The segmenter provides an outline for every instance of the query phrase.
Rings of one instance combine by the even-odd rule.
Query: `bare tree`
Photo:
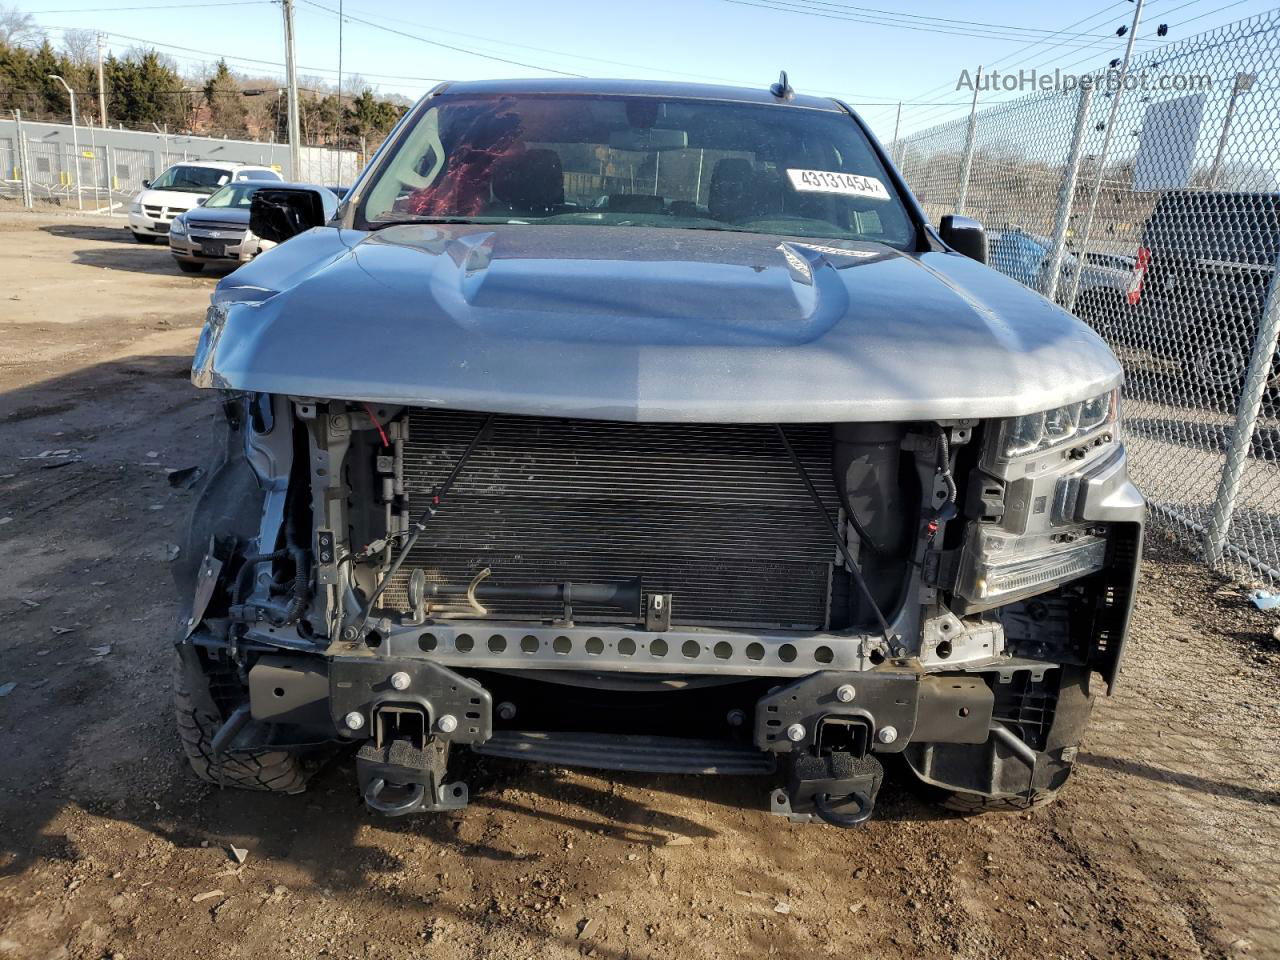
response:
[[[61,47],[70,61],[79,66],[88,66],[96,63],[97,49],[97,33],[90,29],[75,28],[64,31]]]
[[[17,7],[0,7],[0,44],[14,47],[23,46],[38,46],[45,38],[45,33],[36,22],[31,14],[20,11]]]
[[[350,98],[357,96],[365,90],[374,87],[359,74],[353,72],[344,76],[342,86],[341,95],[345,97]]]

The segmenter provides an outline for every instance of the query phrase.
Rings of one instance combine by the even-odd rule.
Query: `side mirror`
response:
[[[146,189],[150,188],[152,181],[148,179],[142,180],[142,188]]]
[[[250,230],[259,238],[281,243],[314,227],[323,225],[327,219],[319,191],[303,188],[260,188],[254,193],[250,209]]]
[[[983,264],[988,263],[988,245],[985,230],[979,222],[970,218],[958,215],[946,215],[941,218],[939,233],[942,241],[954,250]]]
[[[196,200],[196,204],[199,206],[203,206],[206,202],[208,198],[206,197],[201,197]]]

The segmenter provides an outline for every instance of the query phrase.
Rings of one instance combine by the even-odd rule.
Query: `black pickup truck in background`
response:
[[[1242,385],[1280,249],[1280,193],[1250,193],[1177,191],[1160,198],[1145,226],[1127,299],[1134,312],[1108,332],[1109,336],[1179,363],[1197,398],[1232,409]],[[1270,389],[1280,388],[1280,368],[1273,359]]]

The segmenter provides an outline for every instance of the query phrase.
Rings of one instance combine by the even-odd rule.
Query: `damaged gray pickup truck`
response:
[[[297,793],[319,764],[353,753],[363,800],[386,815],[460,808],[468,802],[466,753],[602,769],[762,776],[761,802],[778,815],[853,827],[872,816],[885,762],[961,810],[1019,809],[1050,799],[1069,777],[1094,695],[1115,683],[1131,612],[1145,504],[1129,480],[1117,422],[1121,369],[1102,341],[1070,314],[986,266],[983,228],[957,215],[933,229],[867,126],[842,102],[797,95],[783,79],[766,90],[566,80],[442,84],[408,112],[328,221],[308,189],[261,189],[254,200],[253,232],[284,243],[220,281],[193,362],[193,383],[221,394],[226,440],[198,501],[182,574],[188,603],[178,641],[178,729],[198,775],[229,786]]]

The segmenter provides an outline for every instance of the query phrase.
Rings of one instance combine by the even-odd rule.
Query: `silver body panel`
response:
[[[957,253],[904,253],[878,244],[789,240],[764,234],[651,228],[504,224],[495,226],[405,225],[373,233],[319,227],[255,259],[219,284],[192,368],[197,386],[495,412],[628,421],[724,423],[899,421],[1017,416],[1096,395],[1121,382],[1121,368],[1105,344],[1080,321],[1026,288]]]

